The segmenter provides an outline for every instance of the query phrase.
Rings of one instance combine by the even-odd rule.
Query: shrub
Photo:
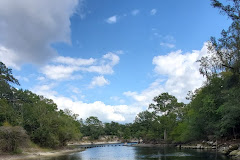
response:
[[[1,126],[0,129],[0,150],[3,152],[9,152],[16,153],[20,150],[19,147],[23,147],[27,145],[29,141],[28,135],[27,135],[25,130],[22,127],[18,126],[13,127],[11,126]]]

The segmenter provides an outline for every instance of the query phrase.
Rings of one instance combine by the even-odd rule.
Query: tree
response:
[[[14,111],[12,107],[8,104],[6,99],[0,99],[0,126],[5,122],[13,122],[14,120],[13,121],[14,117]]]
[[[236,138],[240,128],[239,109],[239,96],[240,92],[239,88],[240,84],[240,0],[228,0],[231,2],[229,4],[225,5],[217,0],[212,0],[212,6],[219,9],[221,14],[226,15],[232,20],[232,23],[227,30],[222,30],[219,40],[212,36],[208,44],[209,55],[201,58],[200,63],[200,73],[207,77],[208,82],[204,88],[206,89],[213,86],[212,89],[218,90],[215,95],[206,93],[203,100],[205,104],[200,105],[203,111],[207,111],[209,113],[206,115],[210,116],[210,111],[215,115],[207,125],[208,129],[205,128],[204,131],[209,131],[214,130],[213,128],[219,132],[214,133],[216,137],[227,136],[233,135],[234,138]],[[220,79],[222,85],[218,85]]]
[[[12,72],[12,70],[6,67],[4,63],[0,62],[0,98],[3,98],[8,100],[8,101],[12,100],[13,94],[12,89],[9,83],[11,83],[15,84],[20,85],[17,79],[13,77]]]
[[[177,98],[173,96],[168,94],[169,93],[163,93],[158,96],[154,97],[153,102],[154,100],[155,104],[153,103],[152,102],[149,106],[149,109],[154,109],[155,112],[158,112],[164,114],[176,113],[178,109],[184,105],[183,103],[178,103]]]
[[[116,136],[120,136],[119,132],[121,132],[121,125],[119,123],[111,121],[111,123],[105,123],[104,126],[104,130],[106,135],[111,135],[111,136],[115,135]]]
[[[158,96],[154,97],[153,102],[154,100],[155,104],[153,103],[149,105],[149,109],[154,109],[155,112],[158,113],[162,114],[161,122],[160,122],[164,127],[164,140],[167,140],[167,136],[170,132],[169,129],[172,129],[168,126],[174,126],[172,125],[176,123],[175,122],[177,117],[178,110],[183,107],[184,107],[184,104],[182,103],[178,103],[177,98],[173,96],[168,94],[169,93],[163,93]]]
[[[90,136],[92,140],[93,139],[98,139],[100,135],[103,135],[104,134],[103,125],[101,121],[96,117],[92,116],[90,116],[90,117],[86,119],[85,124],[84,134],[87,136]]]
[[[212,0],[212,6],[216,8],[220,9],[220,13],[225,14],[231,19],[232,19],[232,23],[228,30],[222,30],[221,37],[217,41],[215,37],[211,37],[211,38],[208,44],[209,55],[201,58],[202,59],[197,62],[200,62],[200,73],[204,75],[208,78],[214,74],[217,74],[223,71],[231,72],[235,75],[236,74],[240,75],[240,0],[231,0],[233,5],[225,5],[225,6],[217,0]]]
[[[142,138],[145,142],[150,141],[155,141],[159,139],[160,131],[160,124],[158,120],[159,116],[156,115],[155,112],[150,112],[146,110],[147,111],[140,112],[136,117],[132,128],[133,128],[135,134],[133,135],[140,140]]]
[[[12,70],[6,67],[4,63],[0,62],[0,81],[3,81],[8,83],[10,82],[15,84],[20,85],[17,79],[13,77],[12,72]]]

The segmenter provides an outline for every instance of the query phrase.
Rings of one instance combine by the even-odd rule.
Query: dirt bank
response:
[[[84,150],[85,149],[80,148],[76,148],[72,149],[67,148],[67,149],[56,150],[48,151],[39,151],[41,150],[35,151],[37,150],[31,151],[25,151],[21,154],[17,155],[12,155],[6,154],[0,155],[0,160],[20,160],[35,159],[43,157],[55,157],[63,155],[65,155],[76,152],[80,152]]]

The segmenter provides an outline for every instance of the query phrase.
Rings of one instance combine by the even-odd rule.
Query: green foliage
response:
[[[184,106],[184,104],[177,101],[177,98],[167,93],[163,93],[158,96],[154,97],[153,101],[156,103],[154,105],[153,103],[149,105],[149,109],[154,109],[155,113],[159,113],[162,115],[159,119],[160,125],[161,123],[161,128],[163,132],[161,135],[163,135],[164,139],[164,140],[168,140],[168,138],[173,129],[176,125],[177,123],[177,119],[180,119],[182,113],[181,112],[181,111]]]
[[[20,85],[17,79],[14,78],[12,74],[12,70],[6,67],[4,63],[0,62],[0,82],[3,81],[8,83],[10,82],[15,84]]]
[[[200,73],[210,78],[212,75],[217,74],[223,71],[231,72],[235,74],[240,74],[240,40],[240,17],[239,0],[231,0],[233,5],[225,5],[225,6],[217,0],[212,0],[212,5],[217,8],[220,9],[220,13],[225,14],[230,18],[232,19],[232,23],[228,30],[222,30],[221,37],[217,41],[215,37],[211,37],[210,41],[208,45],[209,55],[204,57],[199,60],[201,66],[200,69]]]
[[[175,127],[171,133],[171,136],[174,142],[179,142],[177,143],[182,142],[180,143],[186,142],[194,139],[190,139],[191,135],[190,131],[189,133],[189,128],[188,128],[189,126],[187,122],[182,122],[180,123]]]
[[[8,84],[10,83],[20,84],[12,75],[11,69],[6,68],[6,66],[0,61],[0,126],[7,122],[14,126],[20,126],[24,128],[32,141],[41,146],[54,148],[66,145],[67,142],[73,140],[79,140],[82,135],[80,131],[80,124],[77,119],[78,115],[74,114],[69,110],[63,111],[62,110],[58,111],[57,109],[57,105],[51,100],[35,94],[30,91],[20,89],[18,90]],[[8,128],[4,131],[8,131],[12,130],[15,135],[15,128],[11,129]]]
[[[129,140],[130,138],[131,133],[130,132],[130,127],[129,129],[128,127],[124,129],[123,139],[125,140]]]
[[[98,139],[99,137],[100,136],[104,134],[104,131],[103,124],[97,117],[91,116],[90,117],[86,119],[85,123],[82,127],[82,131],[85,136],[90,136],[92,140]]]
[[[178,103],[176,97],[173,96],[168,94],[169,93],[163,93],[158,96],[154,97],[153,101],[157,104],[153,104],[153,103],[149,105],[149,109],[153,109],[157,112],[164,112],[162,113],[166,112],[166,114],[172,113],[176,111],[177,111],[178,107],[179,107],[183,104],[182,103]]]
[[[121,137],[122,126],[118,123],[116,122],[111,121],[113,122],[109,123],[105,123],[104,127],[105,135],[109,135]]]

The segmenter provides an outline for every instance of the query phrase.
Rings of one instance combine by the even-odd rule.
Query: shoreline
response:
[[[104,141],[100,142],[102,141],[92,142],[88,142],[90,141],[86,142],[81,142],[69,143],[68,146],[79,146],[83,145],[81,146],[86,145],[94,145],[109,144],[114,144],[123,143],[120,141],[107,141],[109,142]]]
[[[42,151],[30,152],[26,152],[26,151],[21,154],[11,155],[13,154],[6,154],[0,155],[0,160],[19,160],[36,159],[46,157],[56,157],[64,155],[66,155],[77,152],[81,152],[85,150],[86,149],[81,148],[77,148],[71,149],[67,148],[67,149],[56,150],[48,151]]]
[[[138,147],[163,147],[168,146],[175,147],[181,149],[204,150],[212,151],[216,151],[221,154],[226,156],[230,157],[235,160],[240,160],[240,145],[239,143],[231,144],[218,144],[206,145],[200,143],[196,144],[181,144],[183,145],[175,144],[148,144],[143,143],[139,144],[136,144],[131,146]]]
[[[47,157],[45,158],[52,157],[56,157],[70,154],[72,153],[81,152],[90,147],[87,146],[97,145],[118,144],[123,142],[117,141],[112,141],[106,142],[100,141],[102,142],[97,141],[99,142],[77,142],[68,144],[69,147],[63,148],[65,149],[43,151],[45,150],[41,149],[35,149],[31,148],[27,150],[23,151],[23,153],[14,155],[8,154],[0,154],[0,160],[20,160],[37,159]],[[176,144],[161,144],[142,143],[138,144],[133,144],[128,146],[137,147],[166,147],[166,146],[179,148],[186,149],[190,149],[211,150],[216,150],[220,153],[227,156],[231,157],[236,160],[240,160],[240,144],[238,144],[234,146],[233,144],[228,147],[224,147],[220,145],[222,147],[214,147],[210,145],[206,146],[204,146],[201,144],[182,144],[181,146]],[[238,146],[237,148],[235,147]]]
[[[90,142],[81,142],[69,143],[68,146],[73,147],[72,149],[70,148],[61,149],[45,151],[41,149],[35,149],[31,148],[26,150],[28,151],[24,151],[20,154],[0,154],[0,160],[21,160],[36,159],[46,157],[56,157],[70,154],[72,153],[81,152],[87,149],[85,146],[97,145],[112,144],[116,144],[123,143],[120,141],[111,141],[107,142],[101,141],[103,142],[100,141],[92,143]],[[75,146],[77,147],[74,147]],[[83,147],[80,147],[81,146]]]
[[[139,144],[135,144],[131,146],[136,147],[162,147],[169,146],[173,147],[177,145],[173,144],[157,144],[145,143],[141,143]]]

